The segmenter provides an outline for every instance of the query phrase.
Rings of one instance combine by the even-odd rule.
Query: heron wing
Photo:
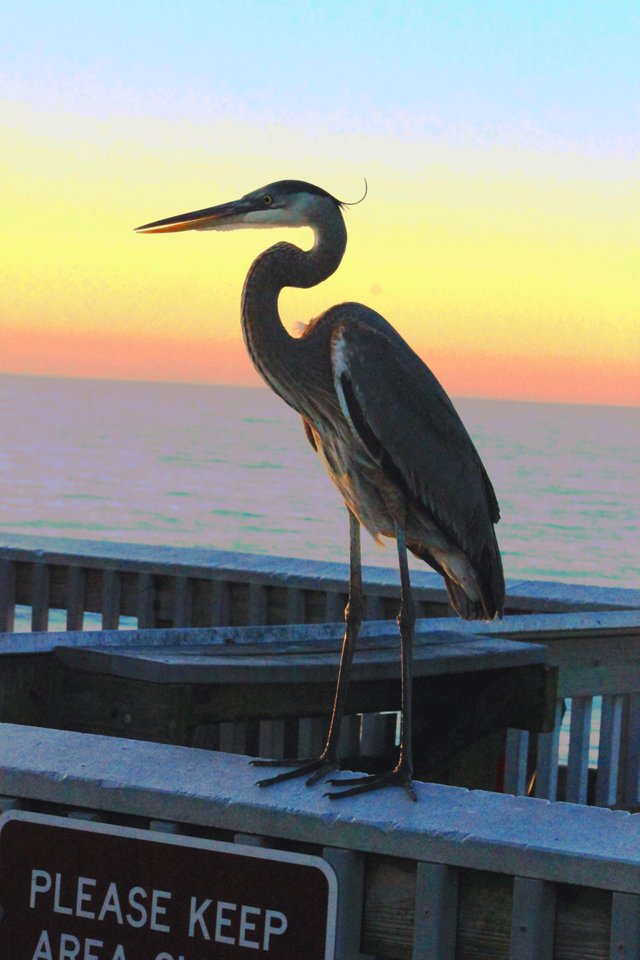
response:
[[[352,321],[335,328],[332,338],[332,355],[335,387],[343,410],[357,435],[390,476],[427,510],[440,529],[472,559],[487,545],[487,538],[493,539],[492,524],[499,520],[499,508],[493,488],[475,447],[452,403],[433,373],[396,332],[363,322]]]

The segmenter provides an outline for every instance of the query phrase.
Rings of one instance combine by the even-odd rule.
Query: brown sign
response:
[[[0,818],[0,959],[5,960],[332,960],[334,953],[337,883],[330,865],[317,857],[17,811]]]

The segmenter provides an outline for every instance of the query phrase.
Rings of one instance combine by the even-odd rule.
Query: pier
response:
[[[640,958],[640,755],[640,591],[536,582],[508,582],[506,615],[500,623],[462,622],[450,614],[439,576],[422,571],[411,574],[418,607],[415,698],[417,805],[394,789],[335,803],[297,781],[260,791],[246,757],[305,755],[322,745],[338,657],[348,573],[343,565],[192,549],[6,536],[0,542],[0,806],[8,820],[54,818],[108,832],[133,830],[149,838],[219,843],[321,859],[337,878],[337,902],[327,955],[343,960],[418,960]],[[366,614],[341,745],[345,769],[374,770],[395,750],[399,695],[396,628],[397,576],[392,570],[365,568]]]

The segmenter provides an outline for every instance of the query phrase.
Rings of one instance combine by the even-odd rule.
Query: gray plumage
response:
[[[145,225],[140,232],[169,232],[187,229],[226,229],[267,226],[311,226],[316,239],[310,252],[289,243],[276,243],[257,258],[249,270],[242,295],[242,328],[247,349],[259,373],[274,391],[301,415],[307,436],[339,490],[350,513],[351,581],[343,655],[327,743],[321,757],[295,763],[295,768],[261,783],[273,782],[311,772],[310,783],[337,766],[337,739],[350,667],[362,615],[358,524],[362,524],[375,538],[392,537],[398,541],[402,604],[399,618],[403,655],[403,717],[399,763],[390,773],[348,781],[349,789],[329,796],[346,796],[398,782],[414,798],[411,782],[410,656],[415,618],[406,563],[406,548],[442,574],[453,609],[465,620],[501,616],[504,603],[504,577],[493,525],[500,519],[497,499],[483,464],[450,399],[428,367],[384,318],[363,304],[345,303],[331,308],[307,325],[301,337],[292,337],[283,326],[278,311],[278,295],[285,286],[312,287],[335,272],[347,246],[342,204],[325,191],[302,181],[280,181],[246,195],[238,201]]]

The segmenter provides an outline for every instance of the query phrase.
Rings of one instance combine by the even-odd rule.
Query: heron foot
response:
[[[392,786],[399,786],[403,788],[411,801],[416,802],[417,797],[412,784],[411,772],[403,763],[399,763],[393,770],[381,773],[346,779],[332,779],[328,781],[329,784],[346,788],[339,791],[330,791],[323,795],[333,800],[357,795]]]
[[[309,775],[306,781],[306,786],[311,786],[318,782],[323,776],[338,769],[337,760],[330,755],[322,753],[319,757],[300,759],[256,759],[251,761],[252,765],[258,767],[287,766],[292,768],[274,776],[257,780],[257,786],[264,787]]]

